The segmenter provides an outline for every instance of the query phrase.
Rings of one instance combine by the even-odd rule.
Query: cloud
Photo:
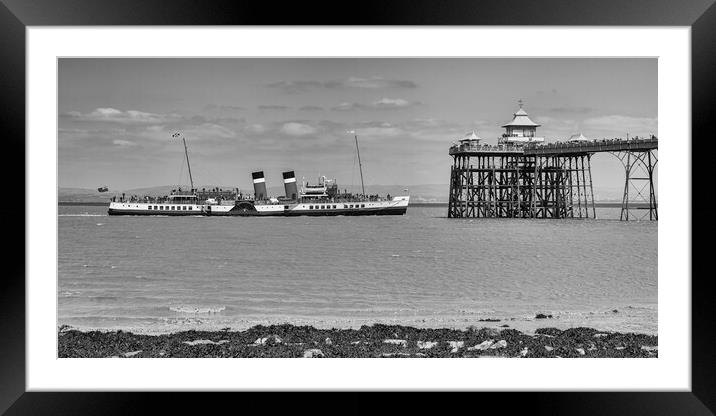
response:
[[[199,115],[159,114],[133,110],[126,111],[106,107],[102,107],[87,113],[83,113],[76,111],[65,113],[61,116],[59,133],[63,146],[78,146],[83,143],[87,145],[128,147],[141,144],[145,150],[152,146],[160,146],[167,143],[172,133],[181,132],[188,138],[195,140],[210,141],[217,143],[230,141],[239,138],[237,132],[242,130],[246,120],[229,117],[210,117]],[[73,124],[71,129],[62,124],[68,122]]]
[[[372,103],[372,107],[382,109],[404,108],[411,107],[421,104],[418,101],[414,102],[399,98],[395,99],[387,98],[383,98],[379,100]]]
[[[321,88],[325,86],[325,84],[321,82],[317,81],[280,81],[278,82],[272,83],[265,85],[269,88],[273,88],[280,89],[288,93],[295,93],[307,91],[307,90]]]
[[[487,122],[479,120],[473,122],[469,124],[453,122],[441,119],[429,118],[415,118],[407,121],[403,123],[403,127],[407,130],[420,133],[420,132],[446,134],[451,134],[457,132],[461,132],[469,130],[475,130],[488,124]]]
[[[420,105],[421,103],[417,101],[411,101],[400,98],[383,98],[366,105],[366,104],[350,102],[343,102],[331,108],[332,111],[345,111],[368,110],[382,110],[401,109],[413,107]]]
[[[358,135],[368,139],[375,138],[404,139],[414,141],[446,141],[462,135],[467,131],[475,130],[475,126],[472,122],[467,124],[431,118],[413,119],[395,123],[383,121],[365,121],[346,123],[329,123],[325,121],[320,123],[329,132],[335,136],[343,135],[347,131],[355,130]]]
[[[324,82],[312,80],[282,81],[271,83],[265,86],[272,88],[279,89],[287,93],[296,93],[319,89],[337,89],[346,88],[369,89],[410,89],[418,87],[416,83],[410,80],[388,79],[379,76],[367,77],[369,78],[355,77],[351,77],[341,80],[332,80]]]
[[[347,102],[343,102],[331,108],[332,111],[352,111],[365,109],[368,107],[362,104]]]
[[[537,116],[533,120],[542,125],[538,129],[538,136],[545,137],[545,140],[549,142],[555,140],[563,140],[570,137],[573,134],[581,132],[581,124],[577,120],[571,119],[556,118],[545,116]]]
[[[367,127],[358,129],[357,132],[361,135],[372,137],[389,137],[406,136],[410,134],[402,129],[396,126],[386,125],[387,126],[371,127]]]
[[[317,129],[309,125],[301,123],[295,122],[289,122],[284,124],[280,129],[281,133],[291,136],[304,136],[316,133]]]
[[[557,95],[558,94],[558,90],[556,88],[552,88],[549,92],[550,93],[553,95]],[[547,93],[545,90],[539,90],[535,92],[539,95],[543,95]]]
[[[80,121],[110,122],[114,123],[133,124],[160,124],[181,119],[181,116],[174,114],[160,114],[131,110],[124,111],[112,108],[98,108],[89,113],[84,113],[73,111],[66,113],[60,115],[62,117]]]
[[[323,111],[324,109],[323,107],[310,105],[306,105],[299,108],[299,111]]]
[[[593,111],[593,108],[589,107],[555,107],[557,108],[553,108],[549,109],[549,111],[558,113],[581,114],[585,114]]]
[[[191,124],[203,124],[207,123],[216,124],[234,124],[246,122],[244,118],[224,117],[206,117],[199,115],[195,115],[190,117],[185,117],[183,120]]]
[[[132,125],[139,126],[149,125],[154,126],[166,124],[190,124],[194,125],[208,123],[215,123],[234,124],[243,122],[245,120],[231,117],[206,117],[201,115],[185,116],[173,113],[167,114],[152,113],[134,110],[130,110],[124,111],[112,108],[98,108],[93,111],[88,113],[83,113],[76,111],[71,111],[60,115],[61,118],[78,122],[101,123],[112,123],[123,124],[125,128]]]
[[[266,132],[267,128],[262,124],[250,124],[252,125],[248,125],[245,129],[246,132],[250,134],[262,134]]]
[[[411,126],[417,128],[431,128],[440,127],[448,123],[444,120],[432,118],[418,118],[407,121]]]
[[[209,138],[219,138],[221,139],[236,138],[236,132],[221,125],[210,123],[204,123],[200,125],[187,127],[183,133],[185,135],[190,135],[196,138],[202,139]]]
[[[119,139],[115,139],[112,143],[115,145],[122,147],[128,147],[137,146],[137,143],[136,143],[132,141],[123,140]]]
[[[572,127],[577,123],[574,120],[568,119],[557,118],[545,116],[534,116],[534,121],[541,125],[544,128],[559,128]]]
[[[258,109],[263,110],[276,110],[281,111],[289,109],[289,107],[288,106],[280,105],[260,105],[259,104]]]
[[[390,88],[416,88],[417,84],[412,81],[407,80],[387,79],[375,76],[377,77],[363,78],[351,77],[344,81],[343,81],[342,85],[346,87],[357,88],[377,89]]]
[[[245,110],[245,107],[232,105],[207,104],[204,108],[205,111],[218,111],[222,112],[225,111],[240,111]]]
[[[619,133],[624,136],[627,132],[631,135],[640,135],[657,134],[658,123],[657,118],[641,117],[634,117],[619,115],[610,115],[586,119],[583,123],[584,127],[602,132]]]

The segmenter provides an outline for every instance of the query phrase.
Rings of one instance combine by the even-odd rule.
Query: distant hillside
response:
[[[73,188],[58,188],[58,202],[84,202],[97,203],[101,202],[106,203],[113,194],[110,192],[100,193],[95,189]]]
[[[117,195],[124,193],[127,195],[150,196],[160,196],[167,195],[173,190],[178,188],[176,186],[168,185],[162,186],[123,190],[117,190],[111,189],[107,192],[101,193],[94,189],[76,188],[60,187],[58,190],[58,202],[108,202],[111,197]],[[215,185],[201,185],[197,189],[205,188],[209,189],[215,187]],[[228,186],[219,186],[219,188],[226,189],[233,189]]]

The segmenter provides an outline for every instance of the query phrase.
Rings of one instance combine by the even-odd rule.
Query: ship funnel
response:
[[[267,198],[266,185],[263,171],[256,172],[252,172],[253,183],[254,189],[254,200],[263,200]]]
[[[285,194],[286,198],[293,200],[297,200],[298,193],[295,175],[293,171],[283,172],[283,178],[284,182]]]

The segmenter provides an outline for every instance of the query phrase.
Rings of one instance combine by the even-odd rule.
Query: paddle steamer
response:
[[[170,195],[161,197],[116,196],[112,198],[108,208],[108,215],[196,216],[285,216],[390,215],[402,215],[406,213],[409,202],[409,195],[395,196],[366,195],[364,186],[357,135],[354,135],[358,157],[361,181],[362,194],[353,194],[346,191],[340,193],[335,179],[329,179],[324,176],[320,177],[317,184],[312,185],[303,180],[299,191],[294,171],[283,172],[285,196],[271,197],[267,196],[265,179],[263,171],[252,172],[254,195],[245,195],[237,190],[227,191],[216,188],[209,191],[195,189],[190,165],[186,140],[181,134],[175,133],[172,138],[181,138],[184,146],[191,187],[189,191],[173,190]]]

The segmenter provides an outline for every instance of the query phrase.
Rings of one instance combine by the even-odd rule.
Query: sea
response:
[[[530,333],[541,327],[571,328],[584,326],[609,331],[657,334],[657,221],[619,222],[620,208],[597,208],[597,219],[447,219],[447,207],[409,207],[406,215],[353,217],[107,217],[105,206],[58,206],[58,240],[57,308],[58,324],[80,329],[120,330],[151,334],[193,330],[243,330],[252,326],[287,323],[325,328],[352,328],[379,323],[435,328],[509,327]]]

